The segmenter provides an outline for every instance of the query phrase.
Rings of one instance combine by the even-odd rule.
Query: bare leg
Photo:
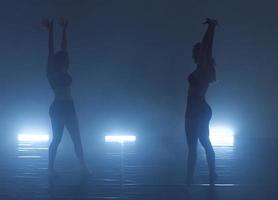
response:
[[[211,144],[209,137],[209,129],[207,125],[206,127],[201,134],[202,134],[199,138],[200,141],[205,150],[208,164],[209,171],[210,183],[212,183],[213,184],[216,178],[215,165],[215,153]]]
[[[189,185],[193,182],[193,178],[195,167],[197,156],[197,149],[198,135],[196,131],[195,125],[193,120],[188,121],[187,119],[185,127],[187,139],[188,148],[189,152],[188,151],[187,169],[187,180],[186,178],[187,185]]]
[[[62,138],[64,126],[63,122],[61,120],[54,118],[56,117],[51,117],[52,127],[53,134],[53,138],[51,143],[49,147],[49,164],[48,169],[49,167],[49,172],[52,173],[54,172],[54,162],[56,157],[58,145],[60,144]]]
[[[78,120],[76,115],[75,113],[71,113],[70,117],[69,115],[66,124],[68,130],[70,134],[71,138],[73,142],[76,155],[79,160],[80,164],[82,168],[82,170],[88,170],[87,167],[84,157],[83,149],[81,141],[79,126]]]

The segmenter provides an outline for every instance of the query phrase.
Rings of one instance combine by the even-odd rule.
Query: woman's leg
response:
[[[53,137],[52,141],[49,147],[49,166],[48,166],[50,173],[54,172],[54,162],[56,157],[58,145],[60,144],[63,133],[64,125],[63,121],[57,117],[56,118],[53,114],[51,117],[51,118],[52,127]]]
[[[198,135],[196,131],[196,127],[194,121],[195,120],[186,120],[185,126],[187,141],[188,146],[188,150],[187,169],[187,177],[186,181],[189,186],[193,181],[193,178],[195,167],[197,156],[197,149]]]
[[[201,132],[199,138],[200,142],[204,148],[205,150],[208,164],[209,170],[210,183],[214,183],[215,179],[216,179],[215,162],[215,153],[211,144],[209,137],[209,125],[207,124],[203,126],[202,134]]]
[[[66,126],[68,130],[70,135],[73,142],[76,155],[80,162],[81,166],[83,170],[87,170],[87,166],[84,157],[83,148],[82,146],[80,132],[78,119],[74,109],[74,107],[72,107],[71,110],[72,110],[68,115],[66,121]]]

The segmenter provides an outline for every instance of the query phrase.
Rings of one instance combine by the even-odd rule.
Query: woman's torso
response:
[[[209,85],[209,81],[206,80],[204,76],[203,78],[202,75],[201,75],[194,71],[194,72],[191,73],[188,78],[189,85],[188,92],[188,97],[198,98],[203,99],[205,99],[206,93],[208,89]]]
[[[54,101],[72,101],[71,89],[72,79],[72,78],[69,73],[65,72],[67,73],[62,73],[48,74],[47,77],[51,87],[53,90],[55,97]]]
[[[189,84],[187,102],[186,117],[189,118],[195,118],[206,117],[210,118],[211,114],[211,109],[207,102],[206,101],[205,97],[209,86],[209,81],[203,76],[204,75],[195,71],[189,75],[188,80]]]

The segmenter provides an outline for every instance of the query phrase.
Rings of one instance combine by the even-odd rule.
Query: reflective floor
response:
[[[151,139],[140,140],[140,137],[136,142],[123,144],[117,143],[106,143],[100,140],[90,145],[86,141],[84,145],[88,162],[94,173],[91,177],[84,177],[80,176],[78,163],[73,153],[72,144],[61,144],[59,151],[56,167],[59,175],[53,184],[49,184],[47,173],[47,143],[18,142],[11,151],[0,151],[2,156],[0,164],[0,200],[23,199],[129,199],[141,200],[155,199],[161,200],[204,199],[244,199],[248,200],[267,199],[278,199],[278,161],[277,157],[278,147],[278,141],[262,139],[237,139],[234,147],[215,147],[216,159],[219,178],[214,188],[208,187],[207,174],[207,167],[204,152],[200,147],[194,185],[187,190],[185,186],[186,151],[184,141],[166,139],[158,141]]]

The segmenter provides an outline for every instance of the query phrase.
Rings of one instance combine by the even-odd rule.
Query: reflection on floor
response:
[[[271,200],[278,199],[278,192],[276,188],[278,181],[278,161],[276,152],[278,152],[278,141],[270,140],[244,140],[235,142],[235,147],[216,147],[217,167],[219,178],[214,188],[209,187],[207,179],[207,168],[204,151],[200,148],[195,178],[195,184],[188,190],[185,186],[185,177],[186,153],[183,141],[172,141],[168,140],[156,142],[152,140],[142,141],[138,140],[134,143],[125,143],[127,144],[97,142],[93,145],[85,145],[87,159],[94,172],[93,177],[84,177],[80,176],[78,163],[71,148],[66,148],[62,145],[57,158],[57,169],[59,175],[52,185],[48,183],[47,164],[48,143],[18,142],[16,151],[2,155],[3,159],[0,164],[0,199],[6,200],[37,199],[130,199],[142,200],[155,199],[161,200],[206,199],[242,199],[251,200],[264,199]]]

